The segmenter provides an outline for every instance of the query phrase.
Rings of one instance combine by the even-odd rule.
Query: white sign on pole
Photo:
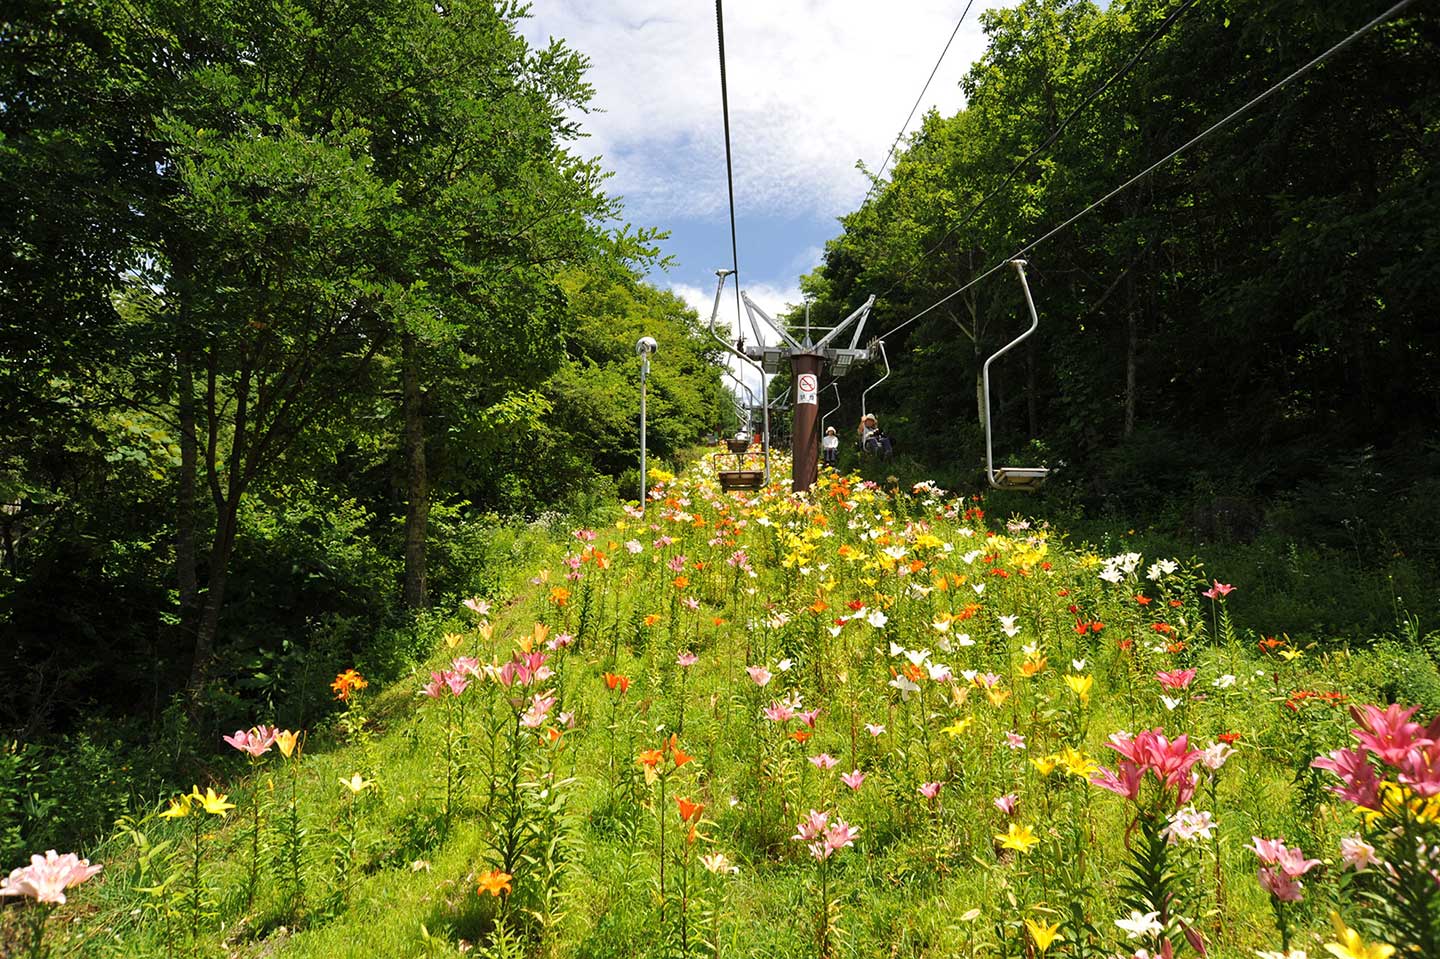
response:
[[[797,404],[803,404],[818,405],[818,378],[816,374],[802,373],[797,376]]]

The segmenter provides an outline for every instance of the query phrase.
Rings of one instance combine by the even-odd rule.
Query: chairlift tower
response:
[[[754,338],[754,344],[744,348],[745,357],[767,374],[778,374],[785,363],[790,366],[794,413],[792,435],[793,470],[792,491],[807,491],[818,478],[820,444],[818,400],[821,373],[828,371],[833,378],[843,377],[855,363],[869,358],[869,351],[858,346],[875,299],[873,294],[856,310],[833,327],[811,329],[807,304],[805,328],[799,339],[757,305],[742,291],[741,298]],[[779,342],[768,346],[761,333],[761,322],[779,336]],[[839,345],[841,334],[853,328],[848,345]],[[816,341],[812,334],[824,332]]]

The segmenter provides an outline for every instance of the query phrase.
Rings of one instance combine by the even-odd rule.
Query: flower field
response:
[[[4,881],[6,935],[16,955],[237,956],[913,957],[1440,956],[1440,727],[1410,708],[1380,703],[1369,654],[1237,629],[1226,608],[1245,583],[1227,584],[1177,557],[1096,554],[1067,544],[1060,533],[924,484],[903,492],[828,473],[810,494],[722,495],[704,470],[658,479],[646,512],[630,506],[611,528],[574,530],[507,595],[470,599],[435,634],[432,660],[409,681],[375,689],[358,666],[333,678],[337,715],[315,730],[275,730],[262,715],[224,741],[245,756],[250,773],[165,800],[81,860],[42,855]]]

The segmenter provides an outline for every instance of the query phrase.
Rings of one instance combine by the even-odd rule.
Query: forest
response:
[[[624,223],[601,165],[574,149],[574,117],[590,96],[582,58],[559,43],[532,50],[516,33],[520,7],[466,4],[440,15],[424,4],[347,4],[342,17],[321,6],[25,1],[5,21],[0,176],[7,201],[0,216],[0,728],[29,748],[4,754],[9,851],[19,802],[37,817],[56,798],[37,781],[95,777],[124,756],[154,776],[117,782],[85,828],[107,826],[114,802],[157,787],[159,773],[131,752],[140,743],[158,744],[153,765],[169,770],[195,734],[205,741],[258,702],[300,717],[325,698],[306,682],[360,656],[400,668],[412,641],[414,614],[488,589],[487,549],[503,550],[512,528],[608,503],[637,484],[633,345],[642,332],[658,337],[668,356],[651,381],[651,450],[672,455],[721,422],[729,404],[709,341],[675,296],[645,283],[658,231]],[[60,734],[64,769],[35,751]]]
[[[1041,320],[1037,334],[992,369],[998,461],[1055,468],[1042,502],[1016,501],[1018,509],[1165,533],[1168,549],[1258,541],[1272,557],[1290,549],[1353,569],[1352,595],[1334,602],[1288,577],[1311,604],[1306,629],[1367,631],[1391,619],[1395,594],[1433,621],[1440,527],[1435,470],[1440,452],[1440,326],[1434,314],[1440,276],[1426,261],[1440,237],[1440,192],[1436,188],[1440,21],[1419,3],[1057,233],[1054,229],[1243,105],[1383,10],[1366,2],[1134,3],[1028,3],[982,14],[990,49],[963,80],[968,107],[952,117],[931,114],[826,249],[824,265],[802,281],[818,325],[848,313],[870,293],[878,296],[871,330],[884,337],[894,374],[869,397],[883,412],[906,476],[978,483],[984,478],[979,366],[1029,322],[1019,284],[1010,268],[970,283],[1023,249]],[[841,380],[847,424],[859,417],[858,390]]]
[[[760,956],[1244,956],[1385,959],[1440,950],[1440,888],[1424,883],[1436,834],[1440,637],[1440,270],[1440,16],[1432,2],[1355,0],[1029,0],[979,13],[988,49],[963,75],[964,109],[925,115],[799,283],[818,326],[877,296],[870,326],[894,370],[868,398],[896,445],[893,460],[849,448],[811,493],[790,495],[781,455],[774,484],[747,497],[717,493],[707,442],[737,425],[718,342],[666,282],[665,223],[633,224],[581,132],[594,97],[585,56],[560,41],[526,43],[520,2],[18,0],[0,21],[0,664],[0,877],[37,855],[0,887],[0,955],[215,955]],[[1052,470],[1038,494],[986,490],[982,363],[1028,323],[1012,259],[1024,258],[1041,325],[993,375],[996,458]],[[649,475],[637,470],[638,337],[660,341],[648,389]],[[839,381],[845,425],[882,371],[872,362]],[[44,870],[62,869],[83,909],[37,896]],[[76,850],[106,870],[44,858],[44,850]],[[382,947],[345,938],[368,921]]]

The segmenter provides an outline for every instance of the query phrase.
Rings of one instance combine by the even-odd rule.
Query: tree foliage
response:
[[[1385,496],[1401,494],[1435,465],[1440,327],[1432,321],[1440,274],[1424,261],[1440,222],[1435,158],[1440,156],[1440,31],[1434,10],[1418,4],[1030,252],[1027,257],[1042,326],[1028,346],[995,364],[996,455],[1057,466],[1053,494],[1135,515],[1221,490],[1261,503],[1303,492],[1318,478],[1332,489],[1367,484]],[[990,48],[964,78],[967,107],[955,116],[928,115],[892,169],[828,245],[824,266],[804,284],[831,311],[877,292],[876,331],[892,328],[1000,262],[1244,103],[1380,12],[1367,2],[1199,3],[1187,10],[1142,54],[1142,44],[1179,5],[1173,0],[1131,0],[1105,6],[1073,0],[1029,0],[982,16]],[[933,310],[886,341],[896,374],[871,397],[901,447],[929,464],[978,480],[984,449],[975,384],[982,360],[1025,327],[1024,304],[1014,273],[1006,268]],[[1014,171],[1102,81],[1138,55],[1135,67],[1078,115],[1035,159]],[[1382,556],[1398,546],[1387,534],[1374,543]],[[1407,536],[1406,548],[1434,549]]]
[[[434,507],[446,536],[495,514],[530,515],[565,501],[597,476],[623,474],[635,445],[635,336],[660,337],[670,365],[658,364],[651,414],[657,452],[673,452],[714,426],[721,388],[687,309],[636,279],[656,258],[655,231],[624,225],[601,163],[577,149],[577,120],[591,96],[584,58],[559,42],[531,48],[519,34],[523,4],[362,1],[341,7],[304,0],[194,5],[165,0],[22,0],[1,26],[0,183],[9,199],[0,215],[0,529],[4,631],[0,724],[32,732],[65,725],[87,699],[161,714],[170,691],[212,685],[210,703],[257,694],[278,658],[291,657],[313,680],[335,655],[365,656],[405,604],[426,606],[431,588],[461,588],[444,557],[427,557]]]

